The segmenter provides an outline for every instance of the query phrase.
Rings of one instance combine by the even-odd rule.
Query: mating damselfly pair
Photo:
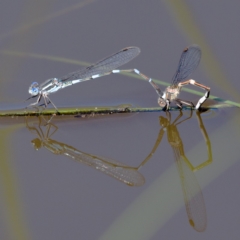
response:
[[[114,73],[134,72],[150,83],[158,94],[158,104],[165,110],[169,110],[170,102],[175,101],[178,107],[181,109],[183,104],[190,106],[198,110],[210,95],[210,88],[199,83],[192,79],[188,79],[189,75],[195,70],[199,63],[201,58],[201,50],[199,46],[195,45],[191,45],[183,50],[176,73],[173,78],[171,85],[162,91],[154,81],[136,69],[131,69],[119,70],[118,68],[132,60],[140,53],[140,49],[137,47],[127,47],[108,57],[107,57],[88,67],[68,74],[60,78],[51,78],[39,85],[36,81],[32,83],[29,88],[29,93],[31,94],[31,98],[37,97],[37,101],[29,105],[30,106],[37,105],[43,96],[45,106],[51,103],[57,111],[57,108],[50,99],[49,95],[59,90],[77,83],[101,77]],[[200,98],[196,106],[190,101],[179,99],[178,96],[183,86],[189,85],[190,84],[199,87],[206,91],[203,97]]]

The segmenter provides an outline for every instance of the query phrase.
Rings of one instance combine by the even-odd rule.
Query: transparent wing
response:
[[[92,78],[91,77],[95,75],[99,75],[99,77],[108,73],[115,69],[116,69],[125,64],[133,59],[140,53],[140,49],[137,47],[127,47],[112,55],[103,59],[92,65],[84,69],[81,69],[75,72],[70,73],[60,78],[63,82],[66,81],[70,81],[78,79],[88,80]]]
[[[201,50],[199,46],[195,45],[188,46],[190,47],[185,48],[181,56],[179,63],[178,68],[172,80],[172,85],[176,85],[183,80],[184,80],[196,69],[199,64],[201,57]]]
[[[194,174],[187,164],[185,160],[186,160],[184,155],[182,155],[181,150],[177,147],[173,147],[175,158],[177,164],[180,177],[181,181],[181,184],[184,196],[185,205],[188,217],[188,218],[190,224],[196,231],[201,232],[205,231],[207,224],[207,217],[204,199],[202,193],[201,189]]]

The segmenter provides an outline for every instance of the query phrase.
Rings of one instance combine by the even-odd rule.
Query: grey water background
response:
[[[43,147],[37,151],[32,147],[31,141],[37,137],[26,128],[25,118],[0,118],[1,134],[1,184],[0,213],[1,239],[175,239],[238,239],[240,217],[239,204],[240,196],[238,192],[239,186],[239,108],[221,108],[201,115],[211,142],[213,159],[211,164],[194,173],[203,194],[207,216],[207,228],[202,232],[197,232],[189,225],[180,180],[173,153],[165,135],[151,160],[138,171],[145,177],[145,184],[140,187],[130,187],[92,168],[63,156],[51,153],[48,149]],[[0,16],[0,72],[1,86],[0,91],[1,109],[23,107],[29,103],[23,102],[28,96],[28,87],[34,81],[41,82],[49,78],[61,76],[82,67],[69,61],[74,60],[92,63],[127,46],[139,46],[142,54],[121,69],[137,68],[146,75],[169,83],[175,71],[183,48],[193,43],[199,44],[202,49],[202,59],[200,65],[193,75],[194,79],[210,87],[212,95],[239,103],[239,66],[240,58],[239,11],[240,3],[236,1],[111,1],[107,0],[77,1],[46,1],[1,1]],[[130,166],[138,166],[152,150],[160,129],[159,116],[166,116],[163,112],[126,115],[117,115],[85,119],[73,118],[57,118],[52,121],[59,128],[51,138],[87,153],[112,159]],[[58,92],[50,97],[57,106],[114,106],[124,104],[145,107],[157,107],[157,95],[148,83],[141,80],[119,75],[111,75],[106,77],[81,83]],[[207,149],[194,112],[192,118],[178,126],[187,158],[196,166],[207,159]],[[183,91],[181,97],[197,101],[198,96]],[[38,118],[30,118],[28,123],[38,127]],[[177,112],[172,114],[173,120],[178,116]],[[188,116],[189,112],[184,112],[184,117]]]

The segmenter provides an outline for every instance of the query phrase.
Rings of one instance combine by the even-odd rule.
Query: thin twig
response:
[[[46,116],[56,115],[69,116],[69,115],[76,116],[85,117],[83,116],[107,115],[119,113],[129,113],[152,112],[162,112],[163,110],[162,108],[158,107],[143,108],[139,107],[133,107],[130,105],[125,104],[127,105],[123,105],[108,107],[79,107],[69,108],[71,107],[63,108],[58,108],[58,112],[53,108],[28,108],[24,109],[4,110],[0,111],[0,117],[14,117],[19,116],[17,117],[30,116],[37,116],[41,115]],[[211,105],[213,106],[208,106],[203,108],[203,110],[223,108],[224,107],[231,107],[226,105],[222,106],[218,105]],[[172,107],[168,110],[171,111],[179,111],[181,110],[177,107]],[[191,110],[191,107],[183,107],[182,111]]]

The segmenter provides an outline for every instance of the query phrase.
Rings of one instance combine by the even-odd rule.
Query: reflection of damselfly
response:
[[[32,126],[26,120],[26,126],[31,132],[35,133],[38,137],[31,141],[37,151],[42,147],[57,155],[63,155],[89,166],[130,186],[140,186],[144,184],[145,180],[142,174],[138,170],[150,160],[160,144],[165,132],[167,132],[169,142],[174,152],[176,162],[180,176],[186,209],[188,216],[189,222],[196,231],[204,231],[207,224],[207,219],[204,201],[201,189],[193,172],[198,170],[206,166],[212,162],[212,157],[211,144],[201,118],[200,112],[196,111],[196,115],[199,123],[199,127],[202,133],[206,143],[208,155],[208,160],[194,168],[186,156],[185,156],[183,143],[177,128],[177,126],[192,117],[192,111],[190,117],[179,122],[177,121],[183,116],[182,111],[173,123],[171,123],[171,116],[169,112],[166,112],[168,118],[160,117],[160,123],[162,127],[159,132],[155,145],[150,153],[142,162],[139,166],[135,167],[128,166],[119,162],[83,152],[73,147],[61,142],[55,140],[50,137],[59,129],[55,125],[51,124],[49,120],[43,131],[42,117],[39,117],[39,122],[38,127]]]
[[[177,121],[183,116],[181,111],[179,115],[171,124],[171,114],[167,111],[167,118],[160,117],[160,124],[162,127],[159,132],[159,134],[155,144],[152,150],[145,160],[143,161],[141,165],[146,164],[155,152],[161,142],[163,136],[166,130],[168,139],[168,140],[173,150],[177,166],[181,181],[181,184],[184,196],[185,205],[190,225],[197,231],[202,231],[206,230],[207,220],[205,205],[204,200],[201,189],[193,172],[200,169],[204,167],[212,162],[212,157],[211,144],[208,135],[201,119],[200,112],[196,112],[197,117],[199,124],[200,129],[202,133],[206,143],[208,155],[208,160],[196,167],[193,167],[189,160],[185,155],[184,150],[183,143],[177,128],[177,126],[192,117],[192,111],[190,117],[187,118],[179,122]]]
[[[130,186],[140,186],[144,184],[145,180],[142,174],[135,169],[114,160],[101,157],[86,153],[64,143],[55,140],[50,137],[58,130],[57,126],[53,125],[48,121],[48,125],[45,125],[45,130],[41,129],[43,128],[42,118],[40,115],[39,119],[39,123],[37,127],[29,125],[27,118],[26,122],[26,126],[31,132],[36,134],[38,138],[36,138],[31,141],[35,149],[37,150],[43,147],[45,148],[54,154],[58,155],[62,155],[68,157],[77,161],[85,164],[93,168]]]
[[[183,50],[176,73],[173,77],[171,86],[167,87],[163,93],[161,90],[152,79],[143,74],[139,73],[142,77],[149,81],[156,91],[159,97],[158,104],[166,110],[168,110],[171,102],[175,101],[179,108],[181,109],[183,104],[193,107],[195,107],[195,109],[199,109],[209,96],[210,94],[210,88],[199,83],[192,79],[188,79],[189,75],[194,71],[199,64],[201,57],[201,49],[196,45],[191,45]],[[190,101],[188,101],[177,98],[179,94],[182,87],[190,84],[194,85],[203,89],[207,91],[206,92],[203,97],[200,98],[196,106]]]

